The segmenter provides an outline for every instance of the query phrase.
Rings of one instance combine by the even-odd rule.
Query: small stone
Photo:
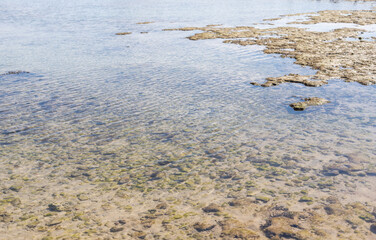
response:
[[[157,162],[158,164],[158,165],[162,166],[167,165],[173,162],[169,160],[162,160]]]
[[[257,195],[256,200],[259,201],[266,203],[270,201],[270,198],[265,196],[258,196]]]
[[[0,212],[0,222],[5,222],[3,223],[11,222],[13,220],[11,216],[11,215],[6,212]]]
[[[56,219],[58,218],[54,219],[47,223],[46,226],[54,226],[59,224],[63,222],[62,221],[61,219]]]
[[[214,228],[215,226],[215,224],[211,224],[204,222],[198,222],[193,225],[193,226],[195,229],[196,230],[199,232],[208,231]]]
[[[116,35],[128,35],[132,33],[130,32],[118,32],[120,33],[116,33]]]
[[[313,202],[313,198],[311,197],[306,196],[302,196],[299,201],[300,202]]]
[[[159,209],[167,209],[168,205],[165,203],[161,203],[157,205],[156,208]]]
[[[123,175],[123,177],[122,175],[118,181],[118,184],[121,185],[128,183],[130,180],[130,176],[128,175]]]
[[[344,211],[341,205],[339,204],[330,204],[326,206],[325,205],[324,209],[328,215],[341,215]]]
[[[304,102],[299,102],[290,104],[290,108],[291,107],[296,111],[301,111],[305,110],[308,106],[317,106],[326,104],[331,102],[323,98],[314,97],[310,97],[308,98],[303,98]]]
[[[122,225],[126,224],[126,221],[124,220],[118,220],[118,223]]]
[[[166,177],[166,174],[162,172],[158,171],[157,171],[153,173],[149,176],[154,180],[158,180]]]
[[[115,227],[117,226],[113,227],[110,229],[111,230],[109,231],[114,233],[115,232],[119,232],[124,230],[124,227]]]
[[[80,201],[85,201],[89,199],[87,195],[85,194],[78,194],[77,197]]]
[[[60,206],[56,204],[49,204],[48,206],[48,210],[55,212],[59,212],[63,211],[61,206]]]
[[[220,206],[216,204],[212,203],[211,204],[206,207],[205,207],[202,209],[203,211],[208,213],[215,212],[220,212],[221,210]]]
[[[337,198],[333,196],[329,196],[326,200],[328,203],[332,204],[339,203],[339,202],[338,198]]]
[[[19,198],[15,198],[10,201],[11,205],[15,207],[19,207],[21,204],[21,200]]]
[[[33,221],[29,223],[26,225],[28,228],[35,228],[39,223],[39,221]]]
[[[230,219],[223,221],[219,222],[219,223],[222,228],[221,237],[227,239],[250,239],[250,240],[254,239],[258,239],[260,236],[255,232],[247,228],[249,227],[245,225],[245,224],[234,219]]]
[[[375,224],[371,224],[370,229],[371,232],[375,234],[376,234],[376,224],[374,223]]]
[[[11,186],[9,189],[13,191],[18,192],[21,190],[22,186],[18,185],[13,185],[15,186]]]
[[[229,202],[229,205],[233,207],[246,206],[244,205],[250,204],[248,203],[250,202],[245,199],[236,199],[234,200]]]
[[[307,108],[307,104],[303,102],[296,102],[298,103],[294,103],[290,104],[290,108],[291,107],[296,111],[303,111]]]

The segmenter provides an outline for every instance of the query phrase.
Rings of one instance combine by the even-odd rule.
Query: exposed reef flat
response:
[[[266,47],[264,52],[268,54],[279,54],[283,57],[287,57],[296,59],[295,63],[303,66],[307,66],[318,71],[313,75],[302,76],[297,74],[291,74],[279,77],[271,77],[267,78],[265,83],[262,84],[256,83],[251,84],[267,87],[278,85],[285,82],[298,83],[313,87],[318,87],[328,83],[326,82],[331,79],[341,79],[347,82],[357,82],[363,85],[370,85],[376,83],[376,66],[374,60],[376,57],[376,44],[374,38],[365,39],[360,36],[367,30],[356,28],[341,28],[326,32],[310,31],[306,29],[297,27],[280,27],[264,29],[244,26],[223,28],[219,27],[205,26],[207,27],[189,27],[164,30],[197,31],[202,31],[187,38],[191,40],[216,39],[224,39],[225,43],[239,44],[243,46],[252,45],[261,45]],[[309,15],[311,20],[300,22],[298,23],[311,24],[327,22],[334,23],[351,23],[363,25],[370,24],[376,24],[376,11],[365,10],[363,11],[327,11],[319,12],[318,15]]]

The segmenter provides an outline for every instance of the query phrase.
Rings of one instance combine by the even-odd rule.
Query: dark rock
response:
[[[376,224],[371,224],[370,229],[371,232],[375,234],[376,234]]]
[[[130,180],[130,176],[128,175],[124,175],[120,177],[118,181],[118,184],[121,185],[122,185],[129,182]]]
[[[212,224],[204,222],[198,222],[193,225],[193,226],[195,229],[196,230],[199,232],[208,231],[214,228],[215,226],[215,224]]]
[[[221,237],[225,239],[258,239],[260,236],[255,232],[248,228],[245,224],[234,219],[230,219],[223,221],[219,222],[219,223],[222,228]]]
[[[296,111],[301,111],[305,110],[308,106],[314,106],[323,105],[330,102],[330,101],[327,100],[322,98],[314,97],[311,97],[307,98],[303,98],[304,102],[299,102],[290,104],[290,108],[291,107]],[[316,82],[311,82],[314,83],[318,83]],[[315,87],[317,86],[315,85],[314,85]]]
[[[156,207],[158,209],[167,209],[168,205],[167,204],[163,202],[163,203],[158,204]]]
[[[111,230],[109,231],[114,233],[115,232],[119,232],[124,230],[124,227],[113,227],[110,229]]]
[[[158,164],[158,165],[162,166],[167,165],[173,162],[169,160],[162,160],[157,162]]]
[[[157,171],[153,173],[149,176],[153,179],[151,180],[158,180],[166,177],[166,174],[165,173],[160,171]]]
[[[0,211],[0,222],[2,222],[7,223],[12,221],[13,220],[11,216],[11,215],[6,212],[2,211],[1,213]]]
[[[59,224],[63,222],[62,221],[61,219],[54,219],[49,222],[45,224],[47,225],[45,226],[54,226]]]
[[[211,204],[206,207],[205,207],[202,209],[203,211],[208,213],[215,212],[219,212],[221,211],[221,207],[219,205],[212,203]]]
[[[48,206],[48,210],[51,211],[55,212],[59,212],[63,211],[61,206],[54,204],[49,204]]]
[[[335,204],[330,204],[325,206],[324,209],[328,215],[340,215],[344,213],[344,211],[341,205],[337,203]]]

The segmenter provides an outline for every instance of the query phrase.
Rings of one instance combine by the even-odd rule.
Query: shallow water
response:
[[[5,179],[15,172],[30,176],[44,168],[13,170],[10,165],[22,165],[27,161],[45,162],[56,168],[78,164],[107,164],[108,168],[123,168],[144,174],[154,167],[155,162],[172,156],[178,159],[177,167],[192,163],[192,172],[205,175],[196,160],[214,153],[223,154],[224,168],[232,168],[231,162],[242,161],[254,153],[277,159],[298,158],[298,163],[320,172],[323,164],[338,160],[345,161],[347,154],[364,153],[374,166],[376,157],[376,102],[375,87],[333,80],[323,87],[311,88],[294,84],[283,84],[269,89],[250,85],[251,81],[264,81],[265,77],[280,76],[290,73],[311,74],[313,70],[293,64],[293,59],[283,59],[276,55],[264,55],[261,47],[252,46],[245,47],[227,44],[217,40],[191,41],[185,38],[192,32],[166,32],[161,29],[190,26],[203,26],[207,24],[221,24],[225,26],[250,25],[284,14],[334,9],[368,9],[373,5],[366,3],[291,0],[265,1],[173,1],[169,0],[159,1],[66,1],[60,4],[49,1],[20,1],[2,0],[0,4],[0,73],[15,70],[23,70],[31,73],[0,76],[0,160],[8,165],[0,171],[0,178]],[[297,96],[314,96],[327,98],[332,102],[326,106],[313,107],[299,113],[292,111],[288,105],[298,100]],[[375,203],[376,196],[360,187],[358,199]],[[345,199],[353,198],[354,189],[339,188]],[[368,176],[361,179],[365,187],[374,181],[374,176]],[[116,36],[116,32],[132,32],[131,36]],[[154,22],[146,25],[135,24],[144,21]],[[106,167],[101,173],[106,176]],[[2,187],[9,187],[6,181]],[[240,174],[250,174],[240,170]]]

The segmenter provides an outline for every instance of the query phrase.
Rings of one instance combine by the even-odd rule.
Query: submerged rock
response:
[[[199,232],[208,231],[214,228],[215,226],[215,224],[211,224],[206,222],[198,222],[193,225],[194,229],[198,231]]]
[[[4,211],[0,211],[0,222],[5,222],[3,223],[11,222],[13,219],[10,214]]]
[[[220,212],[222,210],[220,206],[216,204],[212,203],[206,207],[205,206],[202,210],[205,212],[209,213],[216,212]]]
[[[114,226],[116,227],[112,227],[110,230],[110,232],[115,233],[115,232],[119,232],[124,230],[124,227],[120,227]]]
[[[230,219],[223,221],[219,222],[219,223],[222,228],[222,230],[221,235],[222,239],[257,239],[261,236],[254,231],[248,228],[246,224],[234,219]]]
[[[323,98],[315,97],[311,97],[307,98],[304,98],[304,102],[299,102],[290,104],[290,108],[291,107],[296,111],[301,111],[305,110],[308,106],[316,106],[323,105],[329,103],[330,103],[330,101]]]
[[[305,232],[303,227],[299,225],[299,224],[296,220],[284,217],[276,217],[268,220],[266,224],[262,227],[262,229],[267,237],[273,239],[282,239],[289,238],[298,240],[309,239],[306,232]]]
[[[376,224],[374,223],[375,224],[371,224],[370,229],[371,232],[375,234],[376,234]]]

